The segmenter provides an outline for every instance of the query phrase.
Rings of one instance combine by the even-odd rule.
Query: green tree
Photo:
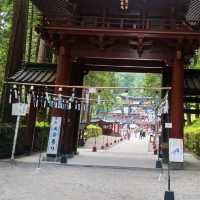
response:
[[[191,58],[189,67],[192,68],[196,68],[200,69],[200,49],[199,49],[197,50],[196,50],[193,57]]]
[[[4,78],[3,79],[5,67],[7,59],[7,54],[8,50],[10,33],[11,29],[11,17],[12,5],[11,1],[5,0],[0,0],[0,39],[1,37],[0,45],[0,94],[2,90],[2,86]]]
[[[115,73],[111,72],[96,72],[92,71],[85,77],[84,84],[84,85],[88,86],[111,87],[116,87],[117,85],[116,76],[115,78]],[[96,112],[99,110],[104,111],[111,110],[113,106],[113,90],[107,89],[102,89],[98,91],[98,93],[92,95],[91,97],[95,99],[97,99],[98,94],[101,98],[101,99],[107,101],[104,103],[100,103],[102,104],[97,106],[93,106],[93,111]],[[96,102],[93,103],[96,104]]]
[[[27,28],[28,8],[28,2],[30,1],[24,0],[14,0],[11,9],[13,14],[12,15],[12,25],[10,34],[8,54],[7,55],[7,60],[6,64],[4,80],[5,80],[10,76],[14,74],[20,67],[25,55],[26,38]],[[9,93],[8,95],[9,92],[5,86],[4,88],[1,101],[2,117],[4,122],[5,121],[10,121],[10,117],[9,113],[10,107],[9,108],[7,104]],[[11,5],[9,3],[9,1],[7,5]]]
[[[160,95],[160,91],[158,90],[154,90],[151,88],[156,87],[161,87],[161,76],[156,74],[145,74],[144,79],[144,84],[143,86],[148,89],[144,90],[144,95],[146,96],[150,96],[154,97],[158,95]]]

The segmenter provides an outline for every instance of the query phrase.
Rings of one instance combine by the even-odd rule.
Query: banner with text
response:
[[[52,117],[51,122],[49,137],[47,150],[47,154],[55,155],[57,154],[59,141],[61,128],[62,117]]]

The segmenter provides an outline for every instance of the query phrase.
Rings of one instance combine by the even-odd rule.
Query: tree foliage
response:
[[[160,91],[158,90],[152,90],[153,87],[161,87],[161,76],[156,74],[145,74],[144,79],[144,87],[147,88],[149,88],[145,90],[144,93],[145,96],[150,96],[154,97],[160,94]]]
[[[197,50],[196,50],[194,55],[191,59],[190,62],[190,66],[188,67],[193,68],[195,68],[200,69],[200,49],[199,49]]]
[[[1,37],[0,46],[0,92],[2,88],[3,78],[4,72],[7,59],[7,56],[9,40],[11,28],[11,21],[12,5],[11,0],[0,0],[0,39]]]
[[[84,85],[90,86],[109,87],[113,87],[117,86],[116,77],[115,78],[115,73],[111,72],[94,72],[92,71],[86,76],[84,81]],[[94,112],[98,112],[99,110],[103,111],[107,111],[111,109],[112,109],[113,104],[112,100],[113,94],[113,90],[107,89],[100,89],[97,94],[93,94],[92,97],[97,99],[98,94],[100,96],[102,100],[106,100],[106,102],[98,106],[94,106]]]

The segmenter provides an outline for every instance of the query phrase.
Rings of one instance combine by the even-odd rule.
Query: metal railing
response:
[[[94,28],[121,29],[125,29],[154,30],[158,30],[185,31],[192,30],[191,27],[182,20],[177,20],[150,18],[145,19],[135,18],[116,18],[106,17],[84,16],[81,16],[77,17],[70,18],[62,17],[44,17],[42,23],[44,26],[48,26],[52,27],[56,26],[63,27],[69,27],[90,28]]]

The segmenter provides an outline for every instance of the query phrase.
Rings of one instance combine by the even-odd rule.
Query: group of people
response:
[[[140,139],[142,139],[146,137],[146,132],[142,130],[140,130]]]
[[[139,135],[139,139],[141,139],[141,140],[145,138],[146,138],[146,133],[143,129],[139,130],[141,131],[135,130],[132,131],[130,128],[129,130],[128,128],[127,135],[129,141],[133,132],[135,136],[135,138],[138,138],[138,133]]]

